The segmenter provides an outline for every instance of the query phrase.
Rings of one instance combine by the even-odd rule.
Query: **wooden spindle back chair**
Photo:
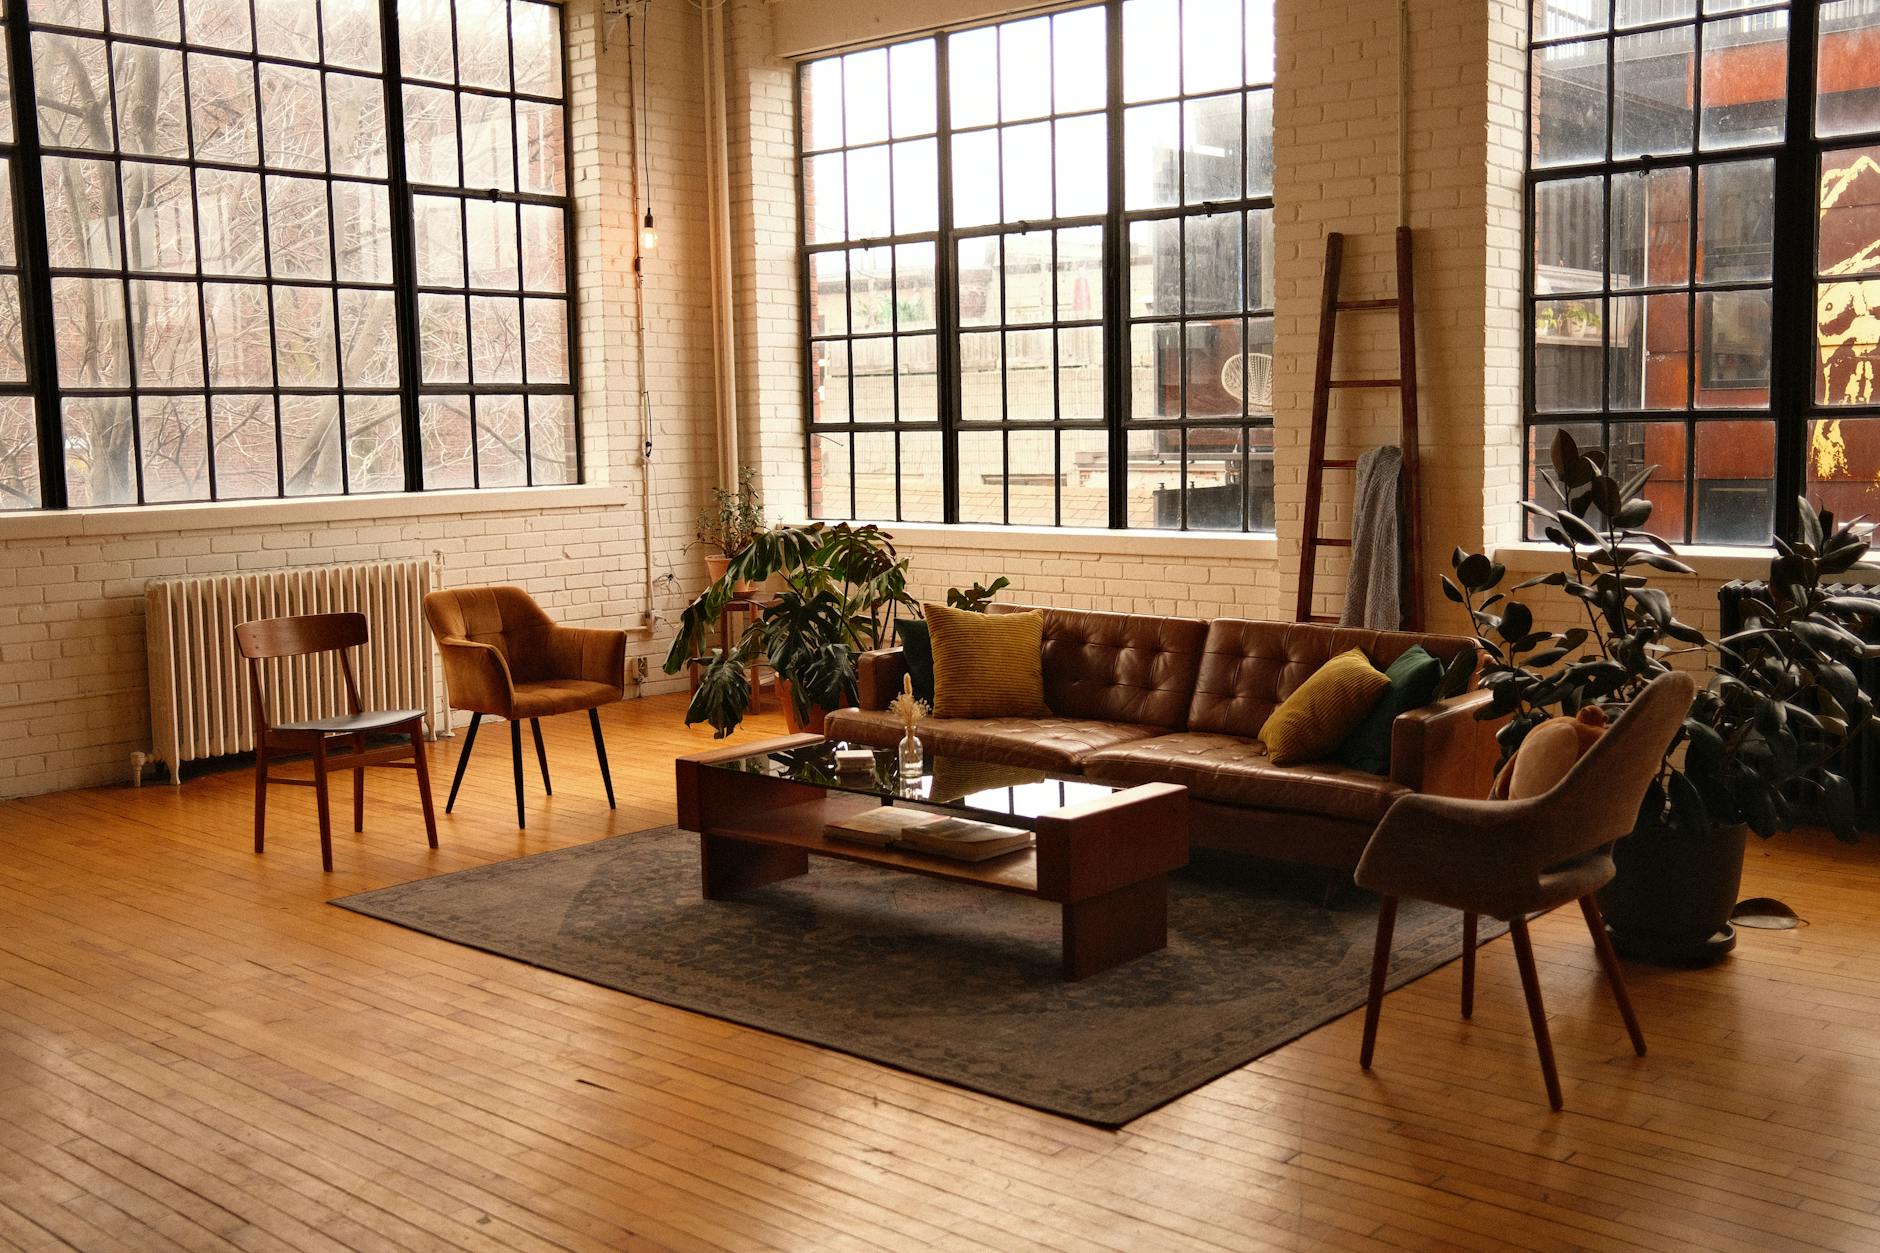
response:
[[[332,769],[353,771],[354,831],[363,831],[363,770],[370,765],[415,768],[429,847],[438,848],[427,761],[422,736],[422,710],[363,710],[349,652],[369,641],[369,628],[361,613],[329,613],[249,621],[235,628],[241,654],[247,659],[256,732],[256,793],[254,843],[256,854],[264,851],[267,792],[271,783],[315,788],[324,870],[333,870],[327,777]],[[349,713],[321,719],[278,723],[270,721],[267,699],[269,686],[262,662],[336,652],[346,691]],[[270,759],[282,753],[304,753],[313,756],[313,780],[270,778]],[[368,734],[407,736],[407,742],[367,749]],[[330,757],[329,742],[337,738],[350,740],[350,752]]]

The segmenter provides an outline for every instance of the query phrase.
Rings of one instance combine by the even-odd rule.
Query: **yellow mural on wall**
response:
[[[1836,419],[1825,419],[1814,422],[1810,440],[1809,458],[1812,477],[1817,480],[1842,478],[1848,475],[1848,460],[1840,421]]]
[[[1875,370],[1880,361],[1880,233],[1822,271],[1827,280],[1818,288],[1817,331],[1819,359],[1818,400],[1826,404],[1870,404],[1876,397]],[[1823,171],[1819,214],[1825,223],[1838,208],[1843,216],[1872,215],[1880,198],[1874,190],[1880,183],[1880,165],[1866,152],[1855,152],[1849,166]],[[1819,423],[1810,450],[1819,470],[1822,458],[1840,445],[1839,423]],[[1844,448],[1840,457],[1841,470],[1845,470]],[[1851,278],[1871,273],[1875,278]]]

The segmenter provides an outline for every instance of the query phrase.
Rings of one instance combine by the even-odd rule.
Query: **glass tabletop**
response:
[[[816,744],[710,763],[708,768],[772,777],[853,794],[875,796],[888,803],[903,802],[947,810],[1010,825],[1074,804],[1112,796],[1119,788],[1080,779],[1058,777],[1038,769],[929,754],[921,778],[906,782],[900,780],[896,750],[875,749],[873,770],[836,770],[835,750],[851,746],[841,741],[824,741]]]

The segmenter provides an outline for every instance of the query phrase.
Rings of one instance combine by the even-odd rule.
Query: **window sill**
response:
[[[1750,546],[1690,546],[1677,547],[1677,558],[1695,569],[1699,578],[1725,580],[1737,579],[1760,580],[1767,579],[1770,561],[1775,554],[1774,547]],[[1564,550],[1548,543],[1525,541],[1497,546],[1490,555],[1515,571],[1532,572],[1565,567]],[[1858,563],[1836,581],[1862,583],[1880,583],[1880,559]],[[1681,577],[1652,571],[1652,577],[1673,580]]]
[[[134,506],[0,514],[0,541],[105,536],[229,529],[247,526],[281,526],[433,516],[551,510],[625,505],[630,495],[621,484],[590,484],[559,487],[543,487]]]
[[[1677,559],[1693,567],[1700,578],[1731,579],[1760,579],[1767,577],[1769,561],[1774,554],[1773,547],[1749,546],[1691,546],[1677,546]],[[1566,567],[1565,550],[1545,542],[1524,542],[1496,546],[1490,554],[1494,559],[1513,569],[1527,572]],[[1655,578],[1675,579],[1680,576],[1652,572]]]
[[[1264,561],[1277,560],[1278,547],[1275,535],[1256,533],[1213,533],[960,524],[882,523],[900,549],[972,548],[1025,554],[1050,553],[1108,554],[1135,556],[1202,557]]]

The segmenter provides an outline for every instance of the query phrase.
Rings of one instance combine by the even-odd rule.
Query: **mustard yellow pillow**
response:
[[[1391,685],[1388,677],[1376,669],[1362,651],[1354,648],[1329,660],[1286,699],[1267,720],[1260,733],[1270,761],[1277,765],[1290,765],[1322,759],[1330,755],[1365,718]]]
[[[1043,696],[1042,667],[1043,613],[1037,612],[990,615],[930,604],[923,606],[932,646],[934,674],[933,716],[944,718],[1032,717],[1050,715]]]

